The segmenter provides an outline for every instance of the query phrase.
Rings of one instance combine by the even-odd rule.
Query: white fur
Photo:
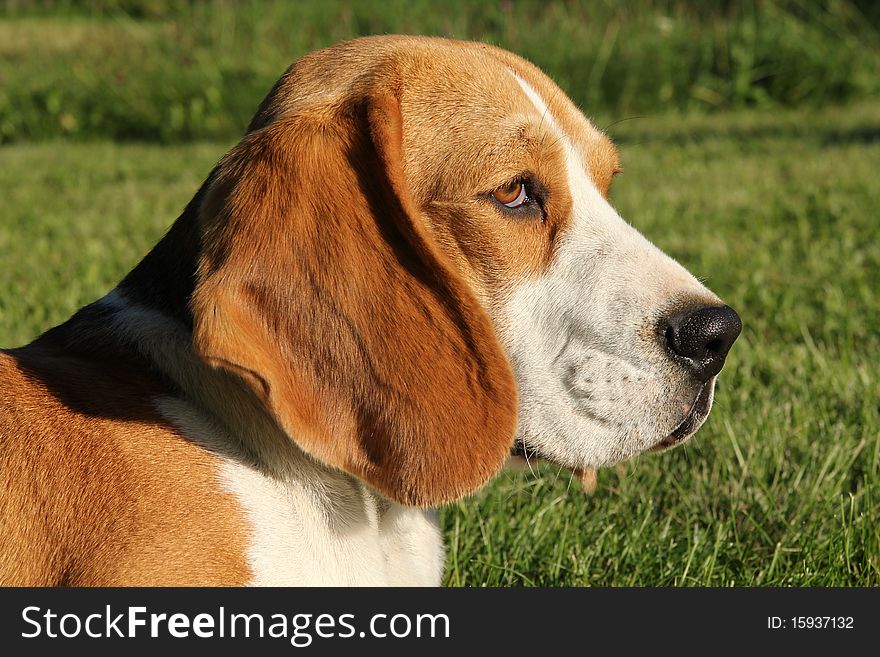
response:
[[[564,148],[573,216],[551,266],[540,278],[523,280],[515,286],[500,320],[502,336],[517,378],[520,401],[518,436],[525,444],[556,463],[577,468],[606,466],[654,446],[673,432],[695,400],[699,387],[668,358],[655,327],[677,297],[701,298],[708,304],[719,300],[676,262],[664,254],[620,217],[598,191],[572,141],[560,128],[540,94],[514,73],[517,82],[533,104],[542,122],[555,132]]]
[[[433,512],[400,506],[382,498],[352,477],[305,458],[287,468],[288,476],[281,478],[267,474],[239,459],[224,457],[220,472],[222,485],[236,497],[246,513],[252,529],[248,557],[254,578],[251,584],[269,586],[438,585],[442,576],[443,554],[441,538]],[[165,418],[194,442],[226,448],[234,442],[190,404],[176,398],[161,398],[155,402]]]

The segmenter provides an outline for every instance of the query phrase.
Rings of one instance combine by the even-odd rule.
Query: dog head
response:
[[[199,258],[191,304],[194,349],[207,362],[246,380],[291,439],[315,458],[356,475],[397,501],[424,506],[450,500],[478,488],[498,470],[512,449],[576,469],[606,465],[649,449],[671,446],[696,432],[710,410],[715,379],[741,326],[737,314],[623,220],[608,203],[608,191],[619,164],[614,146],[539,69],[510,53],[481,44],[411,37],[370,37],[305,56],[286,72],[260,107],[244,139],[221,161],[210,180],[198,210]]]

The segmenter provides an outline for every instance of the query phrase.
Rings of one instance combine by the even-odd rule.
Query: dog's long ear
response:
[[[498,470],[509,452],[515,428],[516,394],[512,373],[488,319],[472,291],[438,249],[408,192],[402,165],[402,120],[397,99],[390,93],[376,93],[328,116],[315,113],[287,115],[252,132],[222,161],[200,211],[202,245],[192,305],[195,351],[211,365],[236,373],[253,388],[291,439],[314,457],[364,479],[388,497],[409,505],[432,505],[455,499],[480,487]]]

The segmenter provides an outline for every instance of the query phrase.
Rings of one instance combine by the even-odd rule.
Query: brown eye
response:
[[[513,181],[500,187],[494,191],[492,195],[498,202],[509,208],[515,208],[524,204],[528,199],[525,186],[522,181]]]

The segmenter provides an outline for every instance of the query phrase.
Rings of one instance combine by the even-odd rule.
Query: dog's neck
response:
[[[144,361],[174,392],[216,421],[219,440],[211,447],[225,451],[228,455],[282,476],[287,464],[308,458],[284,433],[259,401],[235,377],[211,367],[194,354],[192,348],[193,317],[188,302],[194,290],[200,246],[198,215],[204,196],[213,178],[213,171],[166,234],[130,273],[106,296],[79,312],[71,321],[78,322],[78,330],[67,333],[87,335]],[[162,413],[171,413],[167,403]]]
[[[226,455],[282,478],[287,476],[291,467],[298,468],[304,460],[311,460],[286,434],[271,416],[264,406],[243,382],[233,375],[208,365],[193,352],[191,329],[185,323],[158,310],[131,300],[124,286],[120,286],[96,303],[109,311],[107,315],[107,327],[113,336],[148,361],[152,369],[160,374],[179,396],[194,406],[217,424],[217,442],[212,448],[226,451]],[[168,416],[170,406],[166,404],[161,410]]]

